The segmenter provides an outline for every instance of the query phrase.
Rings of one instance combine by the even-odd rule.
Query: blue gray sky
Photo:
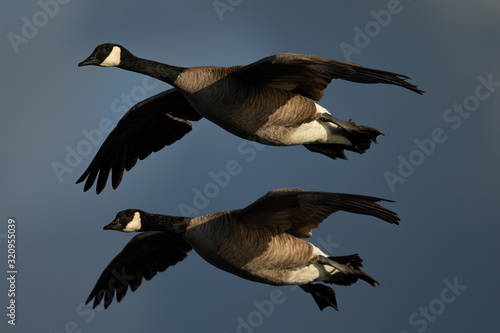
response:
[[[0,266],[7,275],[7,225],[10,218],[16,222],[16,326],[7,323],[9,281],[0,278],[1,332],[106,332],[112,329],[123,332],[300,332],[311,329],[344,332],[474,332],[498,330],[498,273],[499,234],[498,189],[500,185],[499,122],[500,84],[499,3],[495,1],[357,1],[353,3],[330,1],[170,1],[163,3],[138,1],[118,2],[44,0],[4,3],[2,8],[0,93],[2,101],[0,199],[1,205]],[[114,126],[131,104],[169,88],[166,84],[118,69],[76,67],[102,42],[120,43],[138,56],[180,66],[216,65],[225,66],[246,64],[279,52],[311,54],[355,62],[361,65],[408,75],[426,94],[422,96],[397,87],[334,81],[326,90],[320,104],[339,118],[379,128],[387,134],[363,156],[348,153],[349,161],[334,161],[300,147],[281,148],[251,145],[204,120],[194,124],[192,132],[175,144],[147,158],[126,174],[117,191],[108,186],[100,196],[74,183],[91,161],[110,123]],[[283,187],[373,195],[397,201],[385,206],[399,213],[402,220],[399,227],[369,217],[343,213],[332,215],[313,234],[310,240],[332,256],[359,253],[364,260],[364,270],[382,283],[375,289],[362,282],[349,287],[335,287],[340,312],[330,309],[320,312],[309,294],[287,287],[274,287],[243,280],[208,265],[192,251],[186,260],[160,274],[106,310],[82,305],[103,269],[133,235],[101,230],[120,210],[133,207],[156,213],[180,215],[186,207],[199,214],[244,207],[271,189]],[[212,175],[225,169],[236,162],[240,170],[223,186],[214,187]],[[213,188],[206,200],[195,200],[196,191],[204,192]]]

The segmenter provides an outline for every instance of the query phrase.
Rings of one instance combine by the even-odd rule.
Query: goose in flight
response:
[[[93,302],[94,309],[103,299],[105,309],[111,304],[115,294],[118,302],[122,300],[129,287],[134,292],[140,285],[143,278],[148,280],[184,259],[192,248],[209,263],[227,272],[245,279],[276,286],[299,285],[305,292],[310,293],[321,310],[328,306],[338,309],[334,290],[323,283],[348,286],[360,279],[375,287],[379,282],[362,271],[362,261],[358,254],[343,256],[329,256],[305,239],[311,236],[314,229],[333,212],[342,211],[373,216],[393,224],[400,224],[397,214],[376,203],[389,200],[366,196],[323,192],[311,192],[298,189],[277,189],[270,192],[245,208],[229,211],[223,211],[193,218],[154,214],[135,209],[120,211],[106,229],[128,232],[139,232],[105,268],[85,303]]]
[[[174,87],[138,103],[127,112],[106,139],[94,158],[77,183],[85,181],[84,191],[89,190],[97,179],[96,192],[100,193],[104,188],[111,171],[111,182],[114,189],[120,184],[124,170],[130,170],[140,160],[180,139],[192,129],[191,122],[205,118],[237,136],[264,144],[276,146],[304,145],[308,150],[323,154],[334,159],[338,158],[347,159],[343,149],[363,154],[382,132],[372,127],[358,125],[350,120],[346,122],[332,116],[326,109],[315,102],[322,98],[324,90],[333,78],[362,83],[382,83],[400,86],[420,94],[424,92],[407,81],[407,76],[379,70],[366,68],[356,64],[317,56],[286,53],[275,54],[245,66],[220,67],[204,66],[187,68],[174,66],[136,57],[121,45],[106,43],[98,46],[88,58],[81,62],[79,66],[93,65],[105,67],[116,67],[150,76],[170,84]]]

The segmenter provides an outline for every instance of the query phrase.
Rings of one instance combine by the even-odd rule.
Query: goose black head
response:
[[[105,230],[114,230],[126,232],[132,232],[141,231],[143,226],[142,227],[143,222],[144,212],[137,209],[128,209],[119,212],[114,220],[103,228]]]
[[[121,61],[123,47],[117,44],[109,43],[105,43],[97,46],[90,56],[86,59],[78,64],[79,67],[84,66],[91,65],[107,67],[115,67],[120,65]]]

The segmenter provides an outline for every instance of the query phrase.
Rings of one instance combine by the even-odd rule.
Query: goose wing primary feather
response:
[[[138,159],[143,159],[167,145],[171,145],[192,130],[192,124],[187,120],[196,121],[202,118],[192,107],[179,90],[174,88],[151,97],[133,106],[122,118],[104,142],[89,166],[76,183],[85,182],[84,191],[90,189],[97,178],[96,192],[99,194],[105,187],[110,172],[112,169],[112,185],[115,190],[122,180],[124,170],[129,171],[136,163]]]
[[[323,91],[331,81],[333,79],[340,79],[362,83],[381,83],[397,85],[421,94],[424,92],[414,85],[406,81],[410,77],[385,71],[366,68],[353,63],[317,56],[286,53],[282,53],[267,57],[243,67],[237,70],[237,74],[251,81],[255,82],[279,89],[289,90],[314,100],[320,100],[323,95]]]
[[[393,224],[399,224],[399,217],[393,212],[376,203],[380,201],[391,201],[379,198],[359,195],[320,192],[311,192],[298,189],[277,189],[269,192],[255,202],[243,209],[234,212],[233,216],[246,225],[253,225],[261,227],[267,227],[278,228],[281,232],[285,232],[300,238],[306,238],[312,235],[311,231],[319,226],[319,224],[331,214],[338,211],[343,211],[373,216]]]
[[[144,277],[147,281],[155,276],[158,272],[162,272],[170,266],[172,266],[184,259],[192,248],[189,244],[178,236],[174,234],[158,231],[153,232],[143,232],[132,238],[119,254],[115,257],[105,269],[101,275],[86,301],[86,304],[94,299],[93,308],[99,305],[104,298],[104,308],[106,308],[111,304],[115,294],[118,302],[124,297],[129,287],[134,292],[140,285]]]

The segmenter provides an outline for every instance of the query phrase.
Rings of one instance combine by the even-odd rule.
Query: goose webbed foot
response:
[[[302,289],[306,292],[311,294],[321,311],[325,308],[329,306],[333,308],[338,311],[338,308],[334,290],[322,284],[313,284],[309,283],[309,284],[300,285],[301,289]]]

